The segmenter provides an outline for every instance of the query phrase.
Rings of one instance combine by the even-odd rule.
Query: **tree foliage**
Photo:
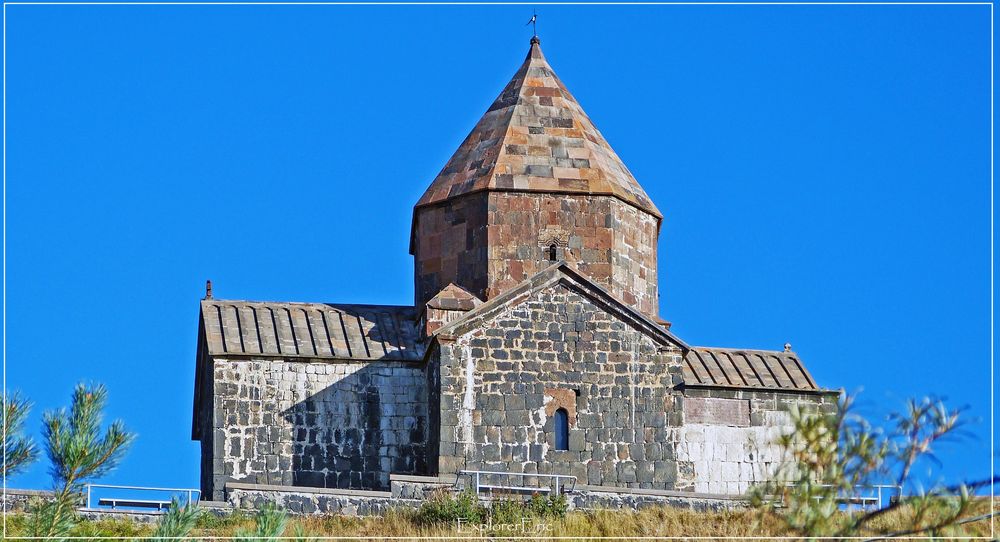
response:
[[[4,439],[4,450],[3,465],[0,469],[0,475],[6,478],[22,471],[38,458],[38,450],[32,438],[23,434],[24,425],[31,408],[31,402],[16,392],[12,393],[5,393],[4,398],[3,423]]]
[[[792,406],[790,414],[795,430],[782,435],[778,441],[785,454],[785,460],[778,470],[773,482],[756,487],[751,493],[751,502],[761,511],[760,520],[767,514],[778,516],[788,534],[809,537],[875,536],[908,534],[961,535],[976,489],[992,483],[992,479],[953,486],[936,486],[926,490],[912,476],[915,467],[925,461],[938,462],[933,453],[940,442],[963,433],[959,410],[950,409],[941,401],[928,398],[908,401],[904,411],[890,415],[887,430],[877,428],[854,412],[854,398],[844,394],[835,412],[821,413]],[[878,509],[848,514],[842,508],[861,502],[861,496],[877,485],[897,486],[905,495]],[[905,527],[893,533],[884,532],[878,519],[890,514],[896,515],[896,525],[901,521]]]
[[[86,482],[106,474],[118,464],[134,438],[134,434],[128,432],[121,421],[115,421],[102,431],[103,411],[107,401],[107,389],[102,385],[91,385],[79,384],[74,390],[69,410],[63,409],[46,412],[43,417],[43,434],[46,453],[50,461],[50,471],[54,484],[54,498],[34,509],[31,520],[32,536],[63,538],[67,536],[76,522],[75,508],[79,503]]]

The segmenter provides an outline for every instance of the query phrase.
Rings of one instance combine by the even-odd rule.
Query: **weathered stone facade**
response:
[[[423,367],[402,362],[344,363],[313,363],[272,359],[238,360],[216,359],[211,362],[214,373],[214,422],[212,443],[202,451],[212,461],[214,477],[203,481],[203,492],[221,500],[224,483],[233,480],[256,484],[338,488],[389,489],[389,472],[408,473],[426,472],[427,401]]]
[[[685,417],[683,427],[675,430],[670,440],[676,442],[679,470],[678,489],[714,494],[743,495],[753,485],[773,479],[775,472],[782,462],[788,459],[776,443],[777,437],[793,429],[788,411],[790,405],[811,405],[820,410],[829,412],[836,408],[837,393],[799,393],[784,391],[717,389],[686,389],[685,396]]]
[[[416,300],[418,305],[425,303],[451,282],[484,300],[490,299],[517,285],[557,260],[566,261],[626,303],[649,315],[656,315],[658,310],[656,243],[659,224],[657,217],[613,197],[502,192],[472,194],[417,211],[414,224],[413,254],[415,258]]]
[[[225,301],[206,296],[201,305],[192,438],[202,442],[202,488],[206,497],[248,507],[274,498],[303,513],[326,512],[378,513],[392,503],[417,500],[444,478],[459,479],[463,470],[512,472],[527,486],[549,474],[573,476],[580,487],[570,501],[579,507],[687,502],[715,507],[770,477],[783,458],[773,439],[789,426],[788,405],[833,409],[836,393],[821,390],[788,344],[783,351],[744,350],[690,346],[658,314],[657,244],[662,215],[549,66],[536,38],[523,65],[414,207],[410,249],[414,257],[414,306],[394,306]],[[433,476],[435,481],[402,479],[401,475]]]
[[[490,281],[486,294],[487,300],[514,287],[551,264],[551,256],[568,263],[622,301],[648,315],[657,315],[656,245],[659,221],[657,217],[612,197],[499,192],[490,195],[488,270]],[[554,245],[555,253],[549,254]]]
[[[488,285],[487,260],[487,240],[488,196],[484,193],[478,193],[425,208],[414,216],[411,249],[414,258],[415,280],[415,306],[421,307],[451,282],[484,300]]]
[[[676,388],[682,381],[680,348],[643,331],[635,315],[602,308],[581,285],[555,273],[553,283],[533,292],[520,304],[504,306],[502,311],[442,345],[439,359],[441,406],[440,444],[438,464],[441,474],[465,469],[573,475],[591,485],[671,489],[677,474],[675,451],[667,436],[669,428],[681,426],[680,395]],[[546,407],[561,396],[559,389],[575,396],[570,423],[568,450],[554,450],[553,422]],[[455,333],[447,327],[442,333]]]

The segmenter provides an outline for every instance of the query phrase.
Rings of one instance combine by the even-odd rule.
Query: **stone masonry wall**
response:
[[[416,209],[412,252],[414,256],[415,288],[415,307],[422,307],[450,283],[454,283],[484,300],[487,284],[486,258],[487,244],[487,194],[481,193],[447,201],[435,206]]]
[[[655,318],[659,316],[659,304],[657,251],[659,228],[656,218],[643,211],[617,200],[613,200],[614,217],[612,221],[612,229],[614,233],[614,244],[611,256],[612,265],[611,292],[628,304],[632,305],[642,312]]]
[[[660,344],[562,281],[549,287],[491,319],[489,323],[441,346],[438,356],[440,376],[440,474],[448,474],[467,469],[575,475],[581,484],[667,489],[673,488],[677,475],[676,453],[668,434],[681,424],[679,393],[673,390],[682,380],[679,350],[671,346],[662,351]],[[554,450],[553,420],[547,413],[547,402],[564,400],[569,389],[576,400],[575,416],[570,418],[569,451]]]
[[[360,491],[337,489],[300,489],[288,487],[246,484],[228,484],[226,499],[235,509],[258,510],[268,503],[274,503],[292,515],[329,515],[336,514],[348,516],[377,516],[398,508],[417,508],[421,501],[394,497],[391,493],[376,491]]]
[[[40,490],[33,490],[6,488],[4,494],[0,494],[0,510],[5,514],[11,512],[27,512],[37,503],[54,501],[54,494],[52,491]],[[82,496],[80,500],[81,506],[85,500]]]
[[[745,501],[717,496],[701,495],[686,495],[680,492],[672,492],[668,495],[658,494],[642,494],[623,492],[583,490],[570,494],[568,498],[570,509],[585,510],[639,510],[649,507],[669,507],[704,512],[708,511],[715,512],[746,508],[747,504]]]
[[[504,292],[552,263],[549,258],[550,245],[556,244],[557,259],[566,261],[621,300],[648,315],[657,316],[658,308],[656,247],[658,235],[657,221],[654,216],[612,197],[556,194],[496,192],[490,194],[488,229],[489,244],[488,259],[489,280],[487,298]]]
[[[421,307],[451,281],[485,301],[504,292],[551,264],[550,246],[556,245],[556,259],[566,261],[621,300],[648,315],[656,316],[658,311],[657,266],[656,252],[658,233],[657,218],[610,196],[601,196],[508,192],[490,192],[453,199],[439,205],[417,209],[414,237],[416,304]]]
[[[456,493],[466,490],[454,481],[444,482],[435,478],[400,480],[394,474],[391,492],[302,488],[231,483],[226,486],[227,502],[233,509],[259,509],[267,503],[276,503],[291,514],[304,515],[339,514],[349,516],[363,516],[382,515],[391,510],[419,508],[425,501],[438,493]],[[746,508],[746,500],[725,496],[696,494],[674,491],[615,488],[599,488],[579,486],[576,491],[565,494],[569,510],[589,510],[610,509],[637,510],[648,507],[669,507],[699,511],[720,511]],[[485,499],[484,504],[491,505],[490,501]]]
[[[775,443],[778,437],[792,428],[788,408],[792,403],[829,411],[836,407],[837,393],[807,394],[803,393],[701,388],[689,388],[685,390],[683,427],[674,430],[679,474],[677,488],[702,493],[733,495],[743,495],[752,485],[772,479],[777,468],[784,459],[781,448]]]
[[[222,500],[225,482],[232,481],[258,484],[363,489],[389,489],[389,473],[422,473],[426,471],[427,395],[422,365],[407,362],[327,363],[265,359],[243,360],[214,359],[212,364],[214,376],[212,457],[214,477],[209,488],[202,488],[214,500]]]

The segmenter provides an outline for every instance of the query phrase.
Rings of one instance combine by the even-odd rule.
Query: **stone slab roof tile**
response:
[[[791,391],[821,391],[796,353],[789,351],[773,351],[732,349],[708,347],[691,347],[687,352],[684,359],[684,378],[686,386],[697,386],[786,390]]]
[[[419,341],[415,312],[413,307],[377,305],[233,301],[206,299],[201,302],[201,318],[209,356],[241,356],[294,358],[360,360],[420,360],[423,356],[423,348]]]

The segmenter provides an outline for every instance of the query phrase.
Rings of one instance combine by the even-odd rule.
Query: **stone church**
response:
[[[781,453],[772,440],[788,426],[787,406],[793,402],[831,409],[838,394],[819,387],[789,345],[774,351],[692,346],[672,332],[658,311],[657,247],[662,214],[554,72],[535,37],[522,65],[414,206],[410,242],[414,263],[415,297],[411,306],[221,300],[208,293],[200,306],[192,437],[201,445],[201,485],[205,499],[225,500],[227,485],[237,483],[298,488],[388,490],[392,475],[452,477],[464,470],[573,475],[582,487],[658,490],[734,496],[772,475]]]

